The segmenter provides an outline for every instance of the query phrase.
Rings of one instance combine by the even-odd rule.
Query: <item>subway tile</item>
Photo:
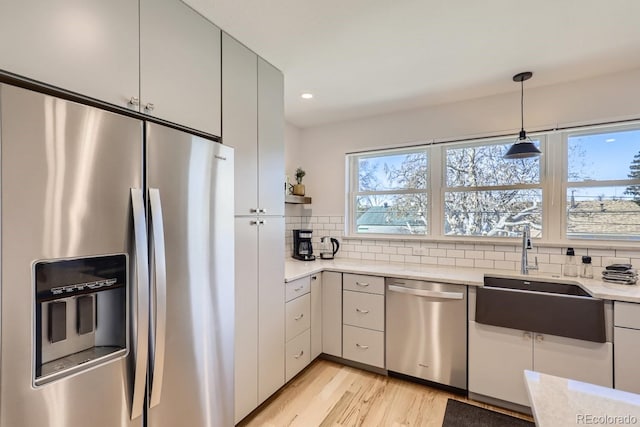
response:
[[[377,254],[371,253],[362,253],[362,259],[365,260],[375,260],[375,255]]]
[[[450,250],[446,250],[446,256],[450,258],[464,258],[465,256],[465,251],[463,250],[448,249]]]
[[[516,246],[504,245],[495,245],[494,247],[495,251],[504,252],[515,252],[516,250]]]
[[[484,251],[474,250],[465,250],[464,253],[464,257],[468,259],[484,259]]]
[[[381,252],[388,254],[397,254],[397,248],[395,247],[382,247],[383,251]]]
[[[456,266],[459,267],[473,267],[474,265],[474,260],[472,259],[460,258],[456,258],[455,263]]]
[[[421,248],[433,249],[438,248],[438,243],[434,242],[421,242],[420,245]]]
[[[474,244],[474,250],[481,251],[494,251],[495,249],[494,245],[482,244]]]
[[[376,253],[375,256],[375,260],[378,261],[384,261],[388,262],[390,259],[388,254],[380,253]]]
[[[347,252],[351,252],[355,250],[355,245],[344,243],[343,245],[342,243],[340,249],[343,251]]]
[[[549,256],[549,263],[554,264],[564,264],[566,261],[566,255],[559,255],[555,254]],[[574,262],[577,261],[577,257],[574,257]]]
[[[474,244],[460,243],[455,243],[455,249],[460,250],[473,250],[474,248]]]
[[[587,255],[591,256],[612,257],[610,258],[618,257],[617,251],[616,250],[596,249],[588,249],[587,251]],[[626,258],[625,256],[621,256],[621,258]]]
[[[404,255],[391,254],[389,257],[390,262],[398,262],[403,263],[405,262],[405,258]]]
[[[439,242],[438,244],[437,242],[437,247],[440,249],[455,249],[455,243],[447,243]]]
[[[357,252],[367,252],[367,246],[361,245],[354,245],[354,250]]]
[[[504,260],[508,261],[519,262],[520,262],[521,258],[521,254],[520,253],[512,252],[504,252]]]
[[[367,246],[367,252],[372,253],[382,253],[382,247],[380,246]]]
[[[543,264],[539,264],[539,272],[544,273],[557,275],[561,275],[562,270],[561,269],[561,265],[559,264],[553,264],[541,263]]]
[[[330,223],[330,217],[323,216],[319,216],[318,218],[317,216],[317,222],[321,224],[326,224]]]
[[[317,223],[318,221],[318,217],[316,216],[312,216],[310,217],[309,218],[309,223]]]
[[[479,268],[484,268],[493,269],[494,267],[494,262],[493,260],[481,259],[475,259],[474,262],[474,267]]]
[[[375,243],[375,245],[380,246],[389,246],[389,241],[383,240],[376,240]]]
[[[343,217],[341,216],[334,216],[330,217],[330,223],[336,223],[336,224],[344,222],[343,221]]]
[[[423,264],[430,264],[437,265],[438,263],[438,258],[429,256],[421,256],[420,259],[420,263]]]
[[[445,257],[447,254],[447,250],[445,249],[429,249],[429,255],[433,257]]]
[[[352,259],[362,259],[362,254],[359,252],[349,252],[348,255],[349,258]]]
[[[506,261],[496,260],[494,263],[494,267],[495,269],[508,270],[515,271],[516,269],[516,263],[511,261]]]
[[[455,266],[455,259],[452,258],[440,257],[437,260],[437,264],[440,265],[451,266]]]
[[[420,263],[420,256],[409,255],[405,255],[405,262],[408,263],[416,263],[416,264]]]
[[[537,248],[537,252],[540,254],[562,254],[562,248],[556,247],[552,247],[536,246],[534,241],[534,248]]]
[[[404,241],[390,241],[389,244],[389,246],[398,247],[404,247],[405,245]]]
[[[413,250],[412,248],[404,247],[400,247],[398,248],[397,249],[397,253],[401,255],[411,255],[413,254]]]
[[[496,260],[502,260],[502,262],[505,258],[505,252],[499,251],[494,251],[496,252],[487,251],[489,252],[485,252],[484,257],[485,255],[485,259]]]
[[[616,250],[615,253],[615,257],[624,258],[639,258],[640,256],[640,251],[629,250],[625,249],[626,250]]]

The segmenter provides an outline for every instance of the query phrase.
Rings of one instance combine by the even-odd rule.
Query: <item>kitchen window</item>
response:
[[[619,127],[606,129],[599,128],[566,134],[567,160],[566,213],[565,217],[567,238],[586,238],[607,240],[640,238],[640,128],[623,128]]]
[[[428,220],[428,203],[429,199],[428,182],[428,156],[426,148],[391,150],[349,156],[351,175],[350,183],[349,202],[353,215],[351,215],[351,228],[357,234],[426,235],[429,231]]]
[[[540,158],[530,158],[511,160],[502,158],[513,142],[510,140],[478,143],[460,146],[448,147],[444,149],[445,175],[443,234],[450,236],[469,236],[512,237],[520,235],[523,225],[531,225],[531,237],[540,237],[542,233],[542,198]],[[540,139],[533,141],[540,148]]]
[[[351,236],[377,235],[381,237],[399,235],[441,238],[457,237],[512,238],[520,236],[524,225],[529,225],[532,237],[557,242],[575,239],[610,240],[640,240],[640,122],[539,133],[531,138],[544,154],[540,157],[509,160],[502,158],[513,142],[512,138],[490,138],[472,141],[431,144],[415,147],[346,155],[349,173],[347,234]]]

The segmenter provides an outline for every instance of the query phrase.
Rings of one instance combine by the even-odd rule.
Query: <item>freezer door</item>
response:
[[[54,426],[77,427],[133,427],[142,425],[142,415],[131,421],[133,386],[129,369],[133,366],[132,336],[127,336],[127,310],[118,310],[117,315],[124,320],[113,324],[124,325],[124,339],[118,342],[128,343],[118,357],[101,364],[89,363],[86,371],[77,363],[80,372],[39,385],[35,380],[35,340],[42,339],[47,346],[57,346],[56,352],[75,336],[90,337],[86,325],[77,331],[72,308],[82,306],[73,296],[55,304],[59,308],[67,306],[67,313],[51,311],[49,320],[56,322],[59,333],[46,338],[35,336],[37,311],[35,302],[34,271],[36,261],[89,257],[113,254],[128,254],[129,293],[135,283],[135,257],[131,247],[132,220],[131,189],[142,187],[142,122],[8,85],[0,85],[1,150],[1,255],[1,305],[0,427],[36,427]],[[108,291],[94,294],[99,319]],[[104,325],[98,323],[95,340],[99,341],[98,332]],[[91,309],[85,302],[84,313]]]
[[[218,143],[155,124],[146,123],[147,160],[147,180],[150,193],[160,201],[164,231],[164,247],[166,263],[166,316],[163,328],[162,295],[162,280],[152,277],[152,318],[151,361],[149,427],[195,426],[202,427],[233,426],[234,336],[234,221],[233,150]],[[163,356],[161,381],[158,370],[158,355]],[[152,217],[160,212],[156,204],[150,212]]]

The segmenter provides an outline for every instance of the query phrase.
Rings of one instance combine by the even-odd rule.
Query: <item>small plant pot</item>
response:
[[[293,184],[293,189],[292,191],[293,195],[305,196],[305,185],[303,184],[295,184],[294,186]]]

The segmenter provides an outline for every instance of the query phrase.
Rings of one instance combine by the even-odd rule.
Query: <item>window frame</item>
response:
[[[476,139],[418,143],[402,147],[385,148],[346,154],[345,171],[345,238],[368,240],[407,240],[453,242],[473,242],[479,244],[512,244],[517,238],[511,237],[464,235],[444,235],[444,208],[445,194],[450,191],[464,191],[462,187],[448,187],[446,177],[446,150],[453,147],[478,146],[514,142],[514,137],[490,136]],[[423,235],[368,233],[357,233],[355,223],[355,197],[352,187],[358,179],[358,169],[353,167],[355,159],[368,155],[373,157],[395,152],[425,150],[427,154],[427,209],[428,233]],[[634,130],[640,130],[640,120],[635,119],[622,122],[589,125],[583,124],[530,133],[530,138],[540,140],[540,147],[543,154],[540,158],[540,184],[519,184],[503,186],[488,186],[474,187],[477,191],[509,189],[526,189],[533,188],[542,190],[542,233],[538,242],[546,245],[579,247],[586,244],[621,247],[636,245],[640,237],[631,235],[602,239],[598,235],[588,236],[569,236],[567,232],[567,189],[571,187],[626,186],[630,184],[640,184],[640,180],[621,180],[570,182],[568,178],[568,140],[570,136]]]
[[[347,154],[346,159],[346,165],[349,177],[346,184],[347,189],[346,202],[346,214],[350,220],[345,221],[345,235],[350,235],[355,238],[364,237],[399,238],[397,237],[412,238],[423,238],[429,236],[431,232],[431,210],[429,206],[432,201],[432,194],[431,185],[432,180],[430,171],[431,167],[431,157],[428,145],[417,145],[409,147],[375,150],[358,153]],[[427,209],[425,213],[427,224],[427,233],[418,235],[410,234],[380,233],[358,233],[357,228],[355,211],[357,204],[357,198],[360,196],[377,195],[397,195],[399,194],[425,194],[427,199]],[[388,155],[408,154],[422,152],[426,153],[427,167],[427,173],[425,189],[407,189],[364,191],[359,191],[359,160],[368,158],[381,157]]]

